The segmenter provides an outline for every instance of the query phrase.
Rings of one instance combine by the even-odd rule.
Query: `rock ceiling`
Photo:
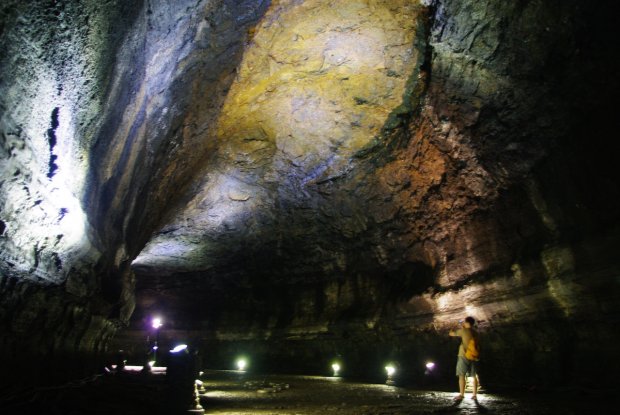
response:
[[[315,212],[315,219],[337,226],[343,221],[341,200],[331,200],[321,189],[329,186],[329,182],[345,179],[356,167],[358,155],[380,141],[383,127],[403,105],[406,86],[421,64],[420,51],[415,49],[416,22],[422,10],[409,2],[349,2],[335,9],[324,2],[311,1],[300,4],[284,3],[270,10],[253,32],[214,129],[204,139],[214,141],[215,152],[201,171],[187,198],[172,219],[147,246],[134,262],[135,267],[146,273],[184,272],[209,269],[238,249],[257,249],[259,245],[291,243],[288,249],[306,249],[303,242],[287,234],[307,232],[306,224],[296,224],[291,212],[316,208],[317,203],[322,204],[323,212]],[[359,215],[360,203],[350,201],[350,216]],[[252,241],[253,246],[242,248],[240,241]],[[313,249],[320,248],[323,243],[317,240]],[[351,237],[358,231],[350,229]]]

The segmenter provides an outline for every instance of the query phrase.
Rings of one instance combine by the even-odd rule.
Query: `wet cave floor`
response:
[[[471,393],[466,393],[466,398],[459,403],[453,402],[456,392],[436,391],[424,391],[383,384],[355,383],[338,378],[297,376],[262,376],[243,375],[233,372],[208,372],[203,376],[206,392],[200,401],[207,414],[230,415],[269,415],[273,414],[302,415],[336,414],[343,415],[390,415],[451,413],[458,414],[476,414],[480,413],[525,415],[562,414],[595,414],[616,413],[616,405],[610,405],[607,397],[596,392],[546,393],[518,393],[502,394],[480,393],[477,402],[470,399]]]
[[[422,390],[383,384],[359,383],[337,378],[310,376],[261,375],[231,371],[205,371],[202,376],[204,389],[199,398],[205,414],[230,415],[324,415],[328,414],[349,415],[394,415],[417,414],[508,414],[512,415],[583,414],[601,414],[620,413],[620,404],[614,402],[620,395],[591,391],[577,390],[561,393],[526,392],[496,393],[482,392],[477,402],[470,399],[470,392],[461,403],[454,403],[455,392]],[[168,410],[166,403],[170,401],[165,376],[161,374],[124,373],[102,375],[58,387],[6,391],[0,391],[0,414],[124,414],[128,415],[189,413]]]

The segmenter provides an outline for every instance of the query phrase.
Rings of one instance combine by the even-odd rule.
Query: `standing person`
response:
[[[459,403],[464,397],[466,381],[466,376],[473,376],[473,390],[472,399],[477,400],[478,381],[477,370],[477,363],[479,356],[479,349],[478,334],[474,327],[476,323],[474,317],[468,316],[462,321],[459,329],[450,331],[449,335],[453,337],[458,337],[462,340],[459,346],[456,369],[456,374],[459,379],[459,395],[453,399]]]

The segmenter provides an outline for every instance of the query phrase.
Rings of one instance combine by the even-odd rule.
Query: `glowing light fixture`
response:
[[[435,366],[435,363],[430,361],[425,364],[427,365],[425,365],[428,370],[433,370]]]
[[[156,329],[158,329],[163,325],[162,320],[160,317],[154,317],[152,321],[152,327]]]
[[[145,367],[141,366],[131,365],[127,365],[122,368],[122,370],[130,372],[143,372]],[[151,369],[152,372],[159,373],[165,373],[167,368],[163,367],[153,366]],[[118,365],[111,365],[112,370],[113,369],[118,369]],[[150,361],[149,364],[150,366]]]
[[[186,350],[188,346],[185,344],[181,344],[176,346],[171,350],[170,349],[170,353],[177,353],[181,351]]]
[[[157,353],[159,341],[160,327],[162,327],[163,323],[161,317],[156,316],[152,320],[151,325],[155,330],[156,332],[156,336],[154,344],[152,348],[153,352],[153,360],[157,361]]]
[[[151,360],[153,361],[149,361],[148,364],[151,368],[152,367],[155,365],[155,360]]]
[[[339,372],[341,368],[340,364],[336,362],[334,362],[331,367],[332,367],[333,372],[333,376],[336,377],[339,375]]]
[[[247,361],[243,358],[241,358],[237,360],[236,365],[238,370],[240,371],[244,371],[247,365]]]
[[[386,365],[385,368],[387,376],[386,383],[386,384],[390,385],[394,385],[394,376],[396,373],[396,369],[395,365],[390,363],[391,364]]]

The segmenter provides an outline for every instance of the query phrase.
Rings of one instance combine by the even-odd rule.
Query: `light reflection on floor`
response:
[[[350,382],[340,378],[301,376],[259,376],[229,372],[221,372],[209,371],[202,378],[207,392],[201,396],[201,402],[207,413],[220,415],[265,414],[325,415],[331,413],[342,415],[368,415],[375,414],[392,415],[441,413],[445,412],[465,414],[483,413],[487,412],[515,414],[540,414],[553,413],[542,411],[534,412],[519,410],[512,400],[498,396],[487,394],[480,396],[477,403],[468,397],[459,403],[454,403],[455,392],[431,391],[422,391],[383,384],[374,384]]]

